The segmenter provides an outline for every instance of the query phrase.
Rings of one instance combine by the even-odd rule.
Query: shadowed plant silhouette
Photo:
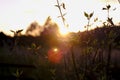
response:
[[[90,25],[91,27],[90,23],[90,20],[92,17],[94,13],[95,12],[93,12],[89,14],[85,12],[84,11],[84,16],[87,18],[88,22],[87,26],[84,27],[88,29],[86,29],[88,32]]]
[[[57,17],[59,18],[60,16],[62,20],[65,27],[68,27],[68,24],[66,24],[65,19],[65,17],[63,17],[67,14],[65,13],[64,12],[63,14],[62,9],[66,9],[66,7],[65,3],[62,3],[60,4],[59,0],[57,0],[57,5],[54,6],[57,7],[59,10],[60,14],[61,15]]]
[[[13,76],[16,77],[16,80],[20,80],[20,78],[23,73],[23,71],[22,71],[18,69],[17,68],[16,72],[12,73]]]
[[[10,30],[13,34],[14,32],[14,36],[20,36],[22,31],[24,30],[22,29],[16,31],[12,30]]]
[[[106,7],[103,7],[102,10],[106,10],[107,12],[107,20],[108,24],[106,25],[109,25],[109,23],[111,27],[111,25],[114,26],[114,24],[112,18],[110,18],[110,11],[111,5],[107,4],[109,5],[106,5]]]
[[[39,36],[40,36],[40,34],[43,30],[42,26],[38,24],[40,23],[37,22],[35,21],[31,23],[28,27],[25,33],[26,33],[26,35]]]
[[[19,40],[19,36],[21,36],[21,32],[24,30],[22,29],[15,31],[14,30],[10,30],[13,34],[14,32],[14,44],[13,49],[16,48],[17,45]]]
[[[53,22],[50,16],[48,17],[47,18],[43,26],[41,26],[36,22],[31,23],[26,31],[26,35],[20,35],[23,30],[23,29],[15,31],[14,30],[10,30],[14,35],[15,36],[10,38],[15,39],[15,45],[17,44],[17,46],[15,46],[16,51],[12,51],[9,53],[14,53],[13,55],[9,54],[8,55],[9,51],[5,48],[5,51],[1,50],[4,49],[0,47],[0,78],[1,80],[1,75],[9,76],[8,74],[10,71],[10,75],[18,80],[20,80],[28,77],[33,80],[119,80],[119,72],[120,66],[119,61],[120,61],[119,57],[120,47],[118,48],[117,49],[116,45],[120,46],[120,27],[118,26],[116,27],[112,20],[113,20],[110,16],[110,12],[111,6],[107,5],[102,9],[106,11],[108,15],[105,17],[107,18],[106,23],[109,23],[109,25],[101,26],[103,27],[98,27],[92,30],[91,31],[89,27],[91,27],[93,23],[91,25],[91,19],[93,18],[94,12],[89,13],[85,12],[83,16],[87,19],[86,26],[86,31],[82,32],[71,32],[66,36],[61,36],[59,32],[59,28],[57,24]],[[58,16],[62,21],[65,27],[66,27],[65,15],[67,14],[62,11],[66,10],[66,6],[63,2],[61,3],[57,0],[57,5],[54,5],[59,9],[60,15],[61,16]],[[17,67],[11,66],[5,66],[12,63],[18,63],[24,65],[22,66],[29,64],[35,66],[35,69],[31,68],[29,67],[31,66],[23,67],[19,66],[21,65],[17,65]],[[0,37],[1,38],[0,42],[4,42],[5,43],[8,38],[1,34]],[[99,20],[97,17],[94,21],[95,22]],[[31,33],[35,33],[35,36],[32,36]],[[115,78],[112,77],[115,75]],[[6,62],[5,64],[3,63]]]

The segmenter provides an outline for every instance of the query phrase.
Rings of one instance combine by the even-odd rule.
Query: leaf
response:
[[[62,16],[58,16],[58,18],[63,16],[63,18],[66,14],[65,12]]]
[[[67,14],[65,13],[61,15],[63,16],[63,17]]]
[[[84,11],[84,16],[88,18],[90,16],[85,12]]]
[[[19,71],[21,72],[18,74],[22,75],[23,73],[23,71]]]
[[[22,29],[17,31],[16,32],[16,33],[20,33],[24,30]]]
[[[17,76],[16,73],[12,73],[12,75],[16,77]]]
[[[64,23],[66,19],[63,17],[62,19]]]
[[[36,48],[36,44],[34,43],[32,43],[31,46],[32,49],[35,49]]]
[[[59,7],[59,5],[54,5],[55,7]]]
[[[66,9],[65,4],[63,2],[62,5],[63,9]]]
[[[106,9],[110,9],[111,6],[109,5],[105,6],[108,8]]]
[[[11,30],[10,31],[14,33],[15,33],[15,31]]]
[[[17,69],[16,73],[16,77],[19,77],[19,70]]]
[[[102,8],[102,10],[107,10],[107,8]]]
[[[91,14],[90,12],[90,16],[89,14],[90,18],[93,16],[94,12],[92,12]]]
[[[50,69],[50,72],[54,75],[55,75],[56,69]]]
[[[60,16],[56,17],[58,18],[62,17]]]
[[[18,78],[23,74],[23,71],[19,71],[18,68],[15,73],[12,73],[12,75]]]
[[[114,25],[112,18],[108,18],[107,21],[112,25]]]
[[[94,22],[98,21],[98,18],[96,18],[95,17]]]

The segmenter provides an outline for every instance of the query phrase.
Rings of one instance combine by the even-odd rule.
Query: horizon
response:
[[[26,30],[31,23],[35,21],[39,23],[41,25],[43,25],[47,17],[50,16],[54,22],[56,22],[61,29],[64,30],[65,28],[63,25],[62,20],[59,18],[57,18],[60,14],[58,10],[59,9],[54,6],[55,5],[57,4],[56,0],[55,1],[49,0],[48,1],[44,0],[20,0],[22,1],[14,0],[11,1],[7,0],[0,0],[0,12],[1,10],[0,17],[0,31],[1,31],[7,34],[11,34],[10,31],[11,30],[15,30],[24,29],[24,31]],[[110,17],[113,17],[113,22],[116,24],[120,22],[119,15],[120,17],[120,14],[116,14],[120,12],[120,5],[118,1],[119,0],[101,0],[95,1],[97,0],[92,0],[93,2],[93,3],[90,1],[75,1],[69,0],[71,1],[64,0],[60,0],[60,3],[64,2],[66,7],[66,10],[63,10],[63,13],[67,13],[65,16],[66,21],[69,25],[69,31],[74,32],[82,31],[86,29],[83,27],[87,24],[87,20],[84,15],[84,11],[85,12],[89,13],[94,12],[94,14],[92,18],[91,23],[93,22],[94,18],[98,17],[99,20],[105,21],[107,17],[107,15],[106,11],[104,11],[101,9],[107,5],[105,4],[110,4],[112,9],[116,8],[116,10],[114,11],[111,10],[110,13]],[[96,27],[96,24],[95,26],[90,27],[92,28]],[[92,5],[95,4],[97,5]],[[97,25],[101,25],[99,24],[98,24]]]

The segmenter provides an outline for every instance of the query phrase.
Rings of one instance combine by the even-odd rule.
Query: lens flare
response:
[[[56,48],[54,48],[53,51],[56,52],[59,50]]]
[[[60,63],[62,58],[62,55],[60,50],[56,48],[52,48],[54,49],[50,49],[48,52],[48,60],[53,63]]]

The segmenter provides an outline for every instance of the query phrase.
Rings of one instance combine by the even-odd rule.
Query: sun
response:
[[[59,29],[61,35],[64,36],[66,36],[69,32],[69,28],[65,27],[60,27],[60,31]]]

